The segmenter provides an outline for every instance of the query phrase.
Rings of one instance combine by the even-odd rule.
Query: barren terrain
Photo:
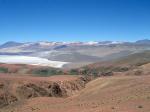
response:
[[[74,86],[73,85],[71,89],[73,90],[77,87],[75,93],[68,97],[52,97],[44,96],[33,97],[23,100],[20,101],[20,103],[14,103],[0,109],[1,111],[2,112],[149,112],[150,110],[150,76],[113,76],[109,77],[101,77],[89,82],[86,86],[79,89],[77,89],[77,88],[82,86]],[[77,79],[79,79],[75,76],[52,76],[54,77],[46,78],[36,78],[24,77],[20,79],[22,79],[21,82],[27,80],[32,80],[32,82],[40,82],[44,80],[47,81],[57,81],[57,79],[59,83],[60,79],[63,82],[67,80],[68,81],[72,82]],[[1,79],[2,79],[15,80],[9,76],[9,78],[5,76],[2,76]],[[17,80],[17,78],[14,79]]]

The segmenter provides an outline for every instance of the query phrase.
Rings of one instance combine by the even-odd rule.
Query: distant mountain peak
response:
[[[21,43],[13,41],[9,41],[5,43],[1,45],[0,44],[0,48],[12,47],[22,45],[24,43]]]
[[[134,43],[141,44],[150,44],[150,40],[148,39],[142,39],[144,40],[139,40]]]

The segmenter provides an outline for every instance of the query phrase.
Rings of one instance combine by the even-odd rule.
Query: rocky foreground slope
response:
[[[70,96],[74,94],[85,87],[85,84],[91,79],[79,76],[61,76],[45,77],[40,77],[22,76],[12,76],[5,74],[0,74],[0,108],[7,106],[11,104],[14,104],[18,102],[24,101],[24,100],[33,98],[38,97],[66,97]]]
[[[86,87],[81,90],[72,96],[66,98],[54,97],[39,97],[31,98],[22,103],[17,104],[13,105],[7,106],[7,108],[2,108],[0,109],[1,111],[0,112],[149,112],[150,110],[150,106],[149,108],[150,102],[150,76],[112,76],[110,77],[106,77],[98,78],[94,80],[87,83]],[[79,86],[74,86],[71,88],[76,88]],[[79,89],[74,89],[77,90]]]

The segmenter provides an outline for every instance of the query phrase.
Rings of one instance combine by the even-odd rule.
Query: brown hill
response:
[[[6,74],[0,74],[0,106],[1,108],[8,105],[13,104],[17,102],[21,102],[27,99],[38,97],[66,97],[70,96],[74,94],[85,87],[85,84],[91,79],[83,77],[79,76],[68,76],[62,75],[58,76],[46,77],[40,77],[22,76],[18,76]]]
[[[135,53],[131,55],[116,59],[109,61],[105,61],[92,64],[91,64],[87,66],[82,67],[82,68],[70,70],[74,72],[74,74],[88,75],[103,76],[109,76],[115,74],[117,73],[115,72],[123,72],[132,71],[138,69],[139,69],[140,66],[150,63],[150,51],[146,51],[139,53]]]
[[[22,104],[10,106],[6,108],[1,109],[2,112],[149,112],[150,110],[150,106],[149,108],[150,102],[150,84],[149,79],[150,81],[150,76],[111,76],[113,77],[109,77],[97,78],[98,79],[92,81],[86,85],[85,89],[83,89],[75,95],[68,98],[57,98],[39,97],[30,99],[23,103]]]

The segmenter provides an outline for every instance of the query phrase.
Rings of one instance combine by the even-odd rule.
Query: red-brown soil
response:
[[[0,63],[0,67],[5,68],[9,69],[8,70],[8,73],[13,73],[23,75],[29,74],[28,75],[30,74],[31,75],[33,70],[40,69],[48,69],[51,67],[43,66],[30,65],[24,64],[8,64]]]
[[[98,78],[88,83],[87,84],[85,88],[84,87],[79,90],[74,94],[72,94],[72,96],[66,98],[60,97],[46,97],[48,96],[42,97],[36,97],[30,98],[21,102],[15,103],[11,105],[4,107],[0,109],[1,110],[0,112],[150,112],[150,76],[112,76],[110,77],[106,77]],[[52,80],[56,81],[56,80],[61,78],[71,82],[73,82],[75,77],[72,76],[68,78],[68,76],[60,76],[55,77],[51,78],[53,79],[47,78],[37,78],[36,81],[42,80],[52,81]],[[30,77],[26,78],[21,78],[21,82],[25,79],[30,79]],[[31,78],[33,82],[36,79],[32,78]],[[0,78],[4,80],[4,76]],[[5,78],[7,79],[11,79],[10,76],[9,78]],[[76,82],[74,83],[78,83],[80,82]]]
[[[84,88],[86,83],[89,81],[89,80],[90,79],[79,76],[67,76],[63,75],[47,77],[40,77],[24,76],[20,76],[12,74],[0,74],[0,108],[7,107],[8,105],[12,105],[18,102],[23,102],[28,99],[39,97],[59,97],[63,98],[68,97],[76,93],[80,90]]]

